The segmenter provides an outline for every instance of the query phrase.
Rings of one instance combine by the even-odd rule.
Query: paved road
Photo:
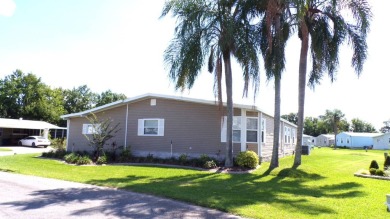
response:
[[[101,187],[52,179],[8,173],[4,172],[0,172],[0,218],[60,218],[95,218],[93,219],[105,218],[166,218],[241,218],[236,216],[227,214],[219,211],[191,205],[185,203],[147,195]]]
[[[37,147],[19,146],[1,146],[0,148],[12,149],[11,150],[13,151],[0,151],[0,156],[4,156],[18,154],[39,153],[46,152],[47,152],[53,149],[50,146],[46,148],[42,147]]]

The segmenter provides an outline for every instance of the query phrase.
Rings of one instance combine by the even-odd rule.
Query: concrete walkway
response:
[[[4,172],[0,172],[0,218],[97,218],[148,218],[146,219],[159,218],[223,218],[238,219],[239,217],[215,210],[192,205],[185,203],[168,199],[142,194],[120,190],[77,183],[59,180]]]
[[[0,156],[5,156],[17,154],[21,154],[38,153],[47,152],[53,149],[50,146],[46,148],[42,147],[37,147],[19,146],[1,146],[0,148],[6,149],[10,149],[12,151],[0,151]]]

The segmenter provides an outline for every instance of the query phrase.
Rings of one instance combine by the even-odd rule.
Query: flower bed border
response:
[[[390,181],[390,177],[381,176],[369,175],[368,175],[356,173],[353,175],[357,177],[367,178],[378,179],[382,180],[386,180]]]

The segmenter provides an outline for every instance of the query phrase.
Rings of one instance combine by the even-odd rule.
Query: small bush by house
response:
[[[238,166],[246,168],[250,168],[253,169],[257,167],[259,163],[259,159],[257,154],[253,151],[247,151],[243,152],[240,152],[236,159]]]

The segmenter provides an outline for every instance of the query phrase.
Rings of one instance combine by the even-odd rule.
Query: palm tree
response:
[[[164,56],[165,62],[169,69],[169,76],[176,84],[176,89],[183,89],[192,87],[206,60],[208,61],[208,71],[215,74],[215,92],[221,106],[222,103],[222,71],[224,70],[227,103],[226,107],[227,121],[226,147],[225,160],[225,166],[230,168],[233,164],[233,154],[232,131],[233,119],[232,78],[231,57],[233,56],[242,67],[245,84],[243,94],[247,95],[249,81],[252,79],[256,91],[259,80],[259,70],[257,50],[259,44],[258,39],[253,26],[249,21],[238,16],[241,8],[237,0],[170,0],[165,3],[161,17],[165,17],[170,11],[177,21],[174,38],[166,50]]]
[[[341,120],[344,118],[345,114],[340,111],[342,110],[335,109],[333,110],[326,110],[325,115],[321,117],[325,123],[329,124],[333,129],[333,131],[335,138],[334,149],[336,149],[337,145],[336,136],[338,133],[338,128],[340,125]]]
[[[296,13],[293,16],[296,20],[298,28],[298,34],[301,41],[301,46],[299,68],[298,126],[296,151],[294,161],[294,166],[298,166],[301,164],[302,142],[304,115],[304,108],[308,52],[310,47],[312,66],[309,81],[309,85],[313,86],[318,83],[322,77],[324,72],[327,71],[332,83],[335,79],[335,75],[339,62],[339,47],[346,41],[353,49],[352,65],[359,76],[362,71],[364,62],[367,56],[367,48],[366,39],[369,29],[369,25],[372,15],[367,0],[352,0],[346,1],[324,0],[291,0],[290,8],[294,8]],[[352,15],[352,19],[356,23],[351,23],[344,18],[341,14],[350,12]],[[311,43],[309,46],[309,38],[311,38]]]
[[[285,46],[290,34],[290,27],[286,19],[287,18],[286,9],[286,0],[248,0],[241,2],[242,8],[241,12],[245,17],[260,18],[258,26],[259,37],[261,42],[260,47],[264,61],[264,67],[266,71],[267,80],[274,79],[275,92],[274,113],[274,128],[273,149],[270,167],[271,169],[279,166],[279,146],[280,124],[280,110],[281,100],[280,96],[281,92],[281,77],[285,67]]]

